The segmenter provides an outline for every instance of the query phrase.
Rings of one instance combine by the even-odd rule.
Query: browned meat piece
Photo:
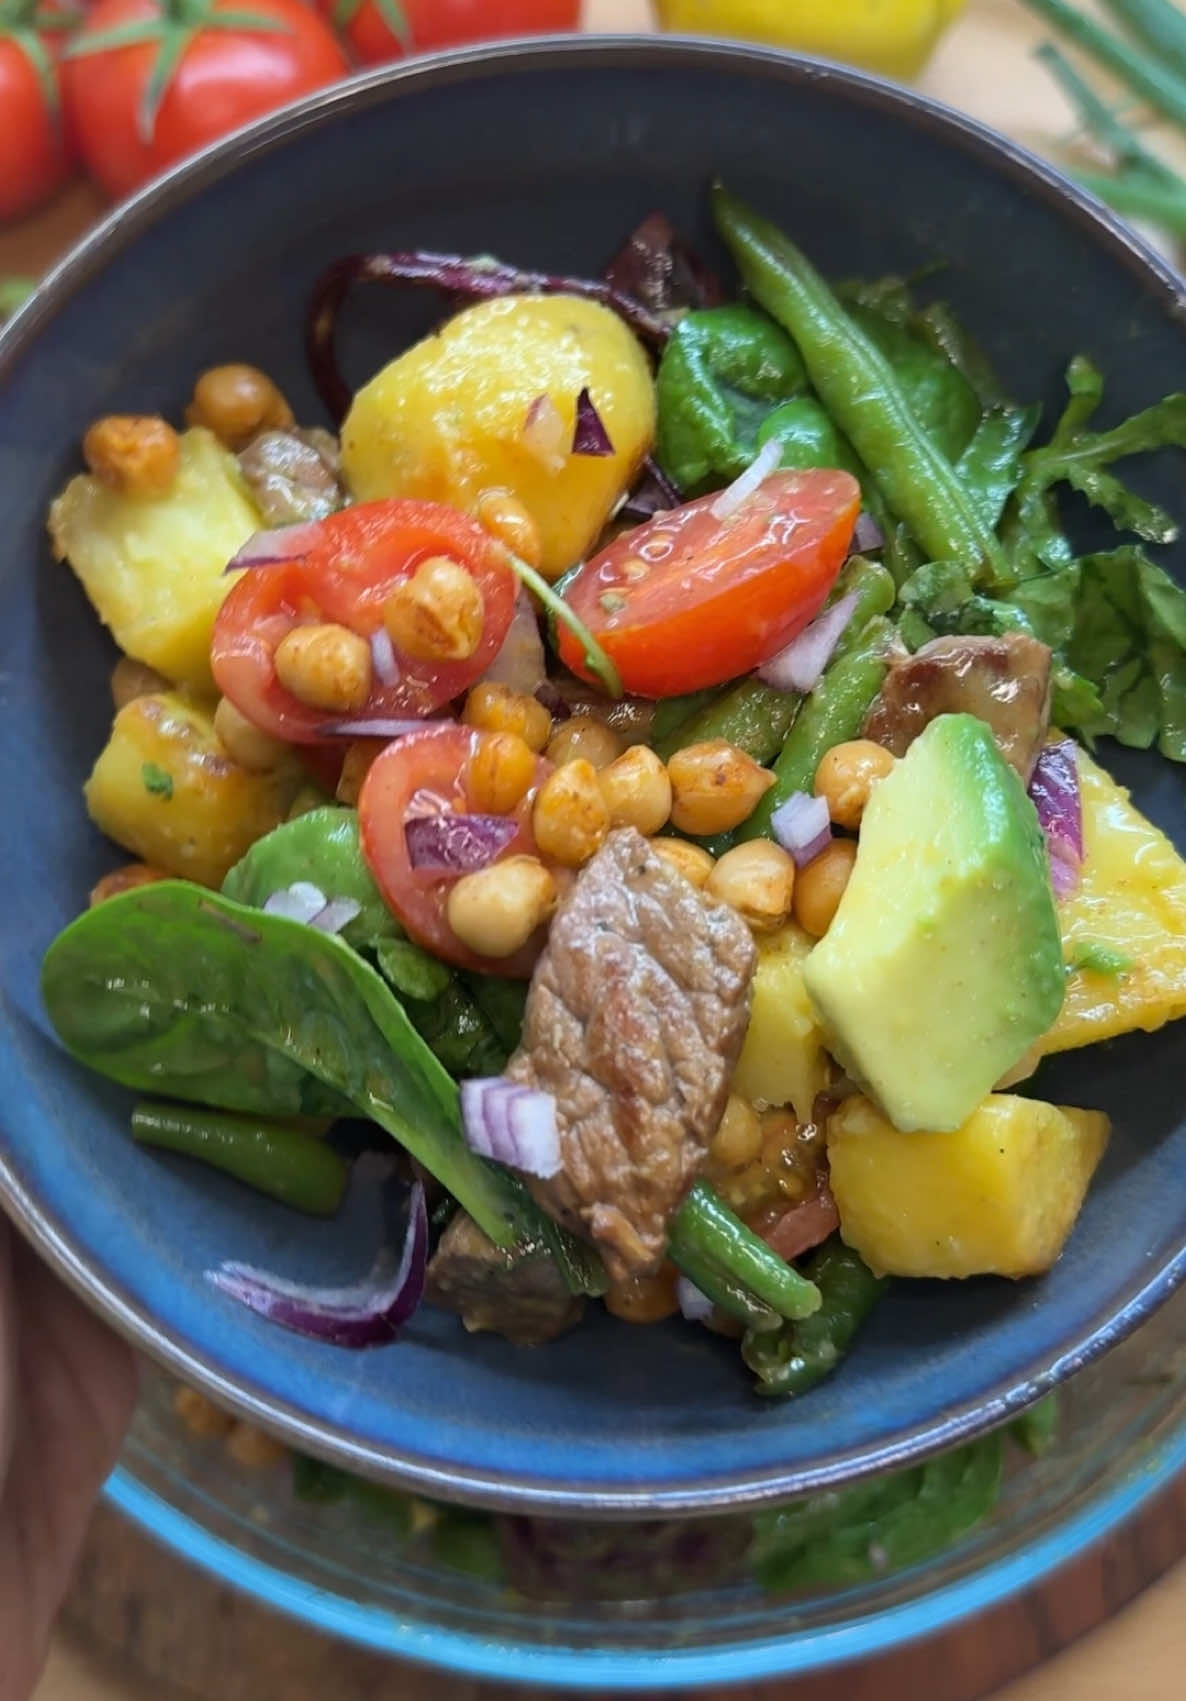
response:
[[[880,693],[867,715],[863,734],[900,757],[929,722],[946,713],[969,713],[989,724],[1003,755],[1028,783],[1049,725],[1051,686],[1051,650],[1026,634],[1010,633],[1003,636],[942,636],[922,646],[915,654],[893,662]]]
[[[466,1213],[458,1211],[449,1224],[428,1267],[426,1299],[438,1307],[456,1312],[470,1332],[493,1331],[520,1345],[539,1345],[555,1338],[580,1321],[585,1301],[569,1292],[556,1261],[544,1250],[517,1257],[498,1248]]]
[[[322,519],[342,506],[343,495],[338,476],[338,447],[332,435],[322,429],[261,432],[238,456],[239,464],[264,521],[273,527]]]
[[[614,1279],[653,1272],[664,1257],[670,1220],[702,1166],[709,1141],[719,1124],[747,1023],[756,952],[748,929],[734,910],[708,900],[655,853],[635,829],[614,831],[580,875],[558,910],[528,993],[522,1044],[505,1071],[512,1080],[548,1091],[556,1101],[563,1167],[557,1177],[530,1183],[538,1201],[557,1218],[597,1244]]]

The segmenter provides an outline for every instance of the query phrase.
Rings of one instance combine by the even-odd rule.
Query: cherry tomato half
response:
[[[518,589],[502,549],[475,522],[449,508],[430,502],[392,500],[350,507],[307,528],[295,543],[303,552],[290,561],[248,569],[224,599],[214,626],[210,662],[218,688],[255,726],[292,743],[313,743],[328,735],[321,730],[337,721],[425,716],[465,691],[488,667],[504,642]],[[381,628],[383,602],[394,586],[411,575],[423,559],[444,554],[464,567],[477,583],[483,602],[483,633],[474,654],[464,661],[429,662],[394,653],[400,676],[388,686],[375,675],[369,700],[356,714],[345,716],[308,707],[279,684],[272,658],[281,639],[297,624],[327,622],[345,625],[368,639]]]
[[[626,693],[658,699],[708,687],[750,671],[779,652],[818,613],[847,554],[860,503],[859,485],[846,471],[813,469],[772,473],[729,518],[719,519],[712,512],[720,494],[706,496],[655,518],[620,537],[589,561],[565,588],[565,597],[616,665]],[[572,671],[590,680],[579,641],[562,625],[558,635],[561,658]]]
[[[471,757],[492,734],[459,725],[424,730],[396,740],[371,763],[357,804],[362,852],[387,904],[412,938],[442,960],[482,972],[527,979],[542,947],[542,936],[511,957],[494,960],[474,954],[454,935],[446,916],[446,903],[457,874],[412,867],[406,839],[406,823],[413,817],[446,812],[468,812],[470,805],[466,778]],[[498,858],[537,854],[531,823],[531,810],[536,792],[553,765],[538,757],[534,782],[522,802],[510,814],[518,830]]]

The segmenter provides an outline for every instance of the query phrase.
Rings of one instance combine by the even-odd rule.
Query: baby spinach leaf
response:
[[[315,809],[280,825],[254,843],[241,860],[231,868],[222,885],[223,894],[235,901],[262,909],[271,895],[301,880],[313,884],[330,899],[350,898],[360,905],[360,913],[342,929],[342,937],[351,945],[372,945],[383,939],[404,939],[403,930],[384,902],[361,853],[357,813],[348,807],[330,806]]]

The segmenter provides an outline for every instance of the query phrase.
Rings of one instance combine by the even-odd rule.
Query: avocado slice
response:
[[[1056,1020],[1066,988],[1061,943],[1043,833],[1019,777],[1002,758],[987,724],[970,715],[944,715],[931,722],[875,791],[865,811],[855,866],[831,927],[807,958],[803,978],[835,1057],[869,1091],[896,1129],[950,1131],[959,1128],[997,1082]]]

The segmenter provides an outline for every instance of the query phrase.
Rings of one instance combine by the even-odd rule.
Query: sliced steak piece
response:
[[[469,1332],[487,1331],[499,1333],[519,1345],[537,1345],[550,1341],[580,1321],[585,1301],[571,1294],[554,1259],[544,1249],[517,1256],[495,1246],[467,1213],[459,1211],[451,1220],[427,1269],[426,1301],[458,1314]]]
[[[339,480],[338,444],[331,433],[317,428],[307,430],[267,431],[258,434],[238,456],[240,468],[262,517],[270,528],[323,519],[342,506],[343,493]]]
[[[556,1102],[563,1169],[550,1180],[529,1182],[538,1201],[564,1224],[596,1242],[614,1279],[653,1273],[665,1255],[669,1222],[703,1165],[709,1141],[719,1125],[748,1019],[756,952],[748,929],[735,910],[707,899],[655,853],[634,829],[616,830],[581,873],[557,912],[528,994],[522,1042],[505,1072],[514,1081],[549,1092]]]
[[[929,722],[946,713],[971,713],[990,725],[1001,753],[1028,783],[1049,725],[1051,688],[1051,650],[1026,634],[1012,633],[1000,636],[942,636],[922,646],[915,654],[893,662],[881,690],[865,718],[864,735],[900,757]]]

